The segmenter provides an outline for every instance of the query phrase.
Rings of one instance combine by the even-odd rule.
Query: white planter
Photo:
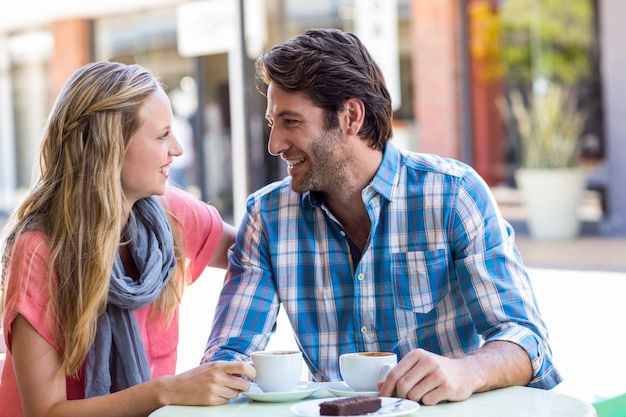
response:
[[[516,173],[516,182],[521,192],[526,211],[528,228],[531,237],[541,240],[561,240],[573,238],[579,234],[580,228],[579,209],[585,186],[585,170],[577,168],[565,168],[563,169],[519,169]]]

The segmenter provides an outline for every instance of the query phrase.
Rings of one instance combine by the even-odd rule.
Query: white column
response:
[[[397,110],[401,105],[400,72],[399,68],[397,0],[357,0],[355,4],[355,33],[366,47],[384,74],[386,84],[391,96],[393,109]]]
[[[624,77],[626,70],[626,45],[623,41],[626,37],[626,27],[623,23],[623,17],[626,13],[626,3],[622,0],[600,0],[599,5],[600,14],[599,19],[600,24],[601,73],[603,85],[603,98],[605,134],[606,157],[608,165],[607,187],[608,207],[608,219],[604,232],[615,235],[626,236],[626,194],[623,189],[626,181],[626,165],[624,161],[626,157],[626,125],[623,120],[626,113],[626,81]]]
[[[233,207],[234,223],[238,223],[245,211],[245,203],[248,193],[248,161],[247,126],[245,118],[244,88],[245,78],[243,63],[244,52],[242,48],[243,40],[242,22],[240,18],[241,13],[239,0],[235,0],[235,12],[234,16],[235,36],[234,41],[228,54],[229,88],[231,119],[232,166],[233,182]]]
[[[0,212],[7,212],[15,207],[16,180],[15,129],[13,119],[13,107],[11,73],[9,49],[8,48],[8,38],[6,34],[0,34],[0,156],[1,160],[0,169]]]

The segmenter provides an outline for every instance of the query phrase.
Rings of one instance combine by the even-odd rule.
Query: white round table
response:
[[[596,412],[592,405],[579,399],[558,392],[522,387],[510,387],[489,392],[477,394],[462,402],[446,403],[433,406],[421,406],[417,411],[406,415],[418,417],[430,417],[434,416],[447,417],[503,417],[596,417]],[[294,417],[289,408],[295,402],[281,403],[272,403],[251,401],[242,395],[226,405],[216,406],[167,406],[153,412],[149,417],[266,417]],[[309,399],[329,397],[330,393],[323,389],[323,383],[322,388]]]

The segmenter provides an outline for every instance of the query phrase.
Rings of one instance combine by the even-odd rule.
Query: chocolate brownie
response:
[[[378,410],[381,406],[382,401],[380,397],[368,396],[359,396],[355,397],[348,397],[319,403],[321,416],[351,416],[369,413]]]

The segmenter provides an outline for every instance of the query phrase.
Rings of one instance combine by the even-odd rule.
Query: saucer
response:
[[[343,397],[366,396],[378,396],[380,392],[376,391],[356,391],[352,388],[342,381],[332,381],[334,382],[329,382],[324,385],[324,388],[334,395],[338,397]]]
[[[300,400],[309,397],[321,387],[316,382],[300,381],[294,390],[285,392],[263,392],[260,387],[254,383],[250,383],[250,389],[246,392],[242,392],[241,394],[254,401],[267,402],[287,402]]]
[[[381,409],[375,412],[351,417],[377,416],[379,415],[388,417],[405,415],[414,412],[420,408],[419,404],[410,400],[401,400],[397,398],[385,397],[381,397],[381,407],[390,406],[386,409]],[[301,417],[316,417],[320,416],[319,404],[324,401],[328,401],[328,397],[324,399],[316,399],[297,403],[291,406],[289,410],[295,415]],[[399,403],[395,406],[390,405],[395,403]]]

